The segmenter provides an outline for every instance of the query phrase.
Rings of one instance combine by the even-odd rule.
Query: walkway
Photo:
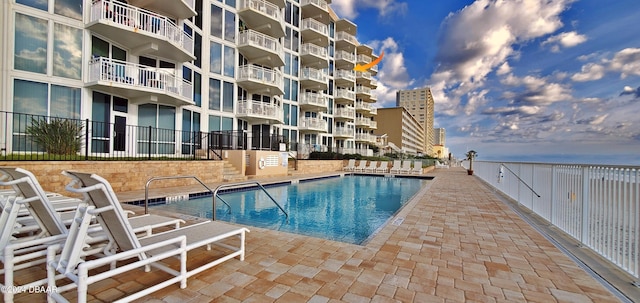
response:
[[[145,298],[144,302],[416,302],[620,302],[617,298],[525,222],[476,178],[468,176],[462,168],[436,170],[428,174],[436,177],[429,186],[418,193],[416,198],[399,213],[393,224],[387,226],[365,246],[360,246],[255,228],[247,235],[247,253],[245,261],[234,259],[189,279],[186,290],[174,285]],[[141,272],[107,280],[90,289],[91,294],[100,301],[111,301],[124,293],[153,283],[154,275]],[[28,302],[30,296],[18,296],[16,302]],[[205,258],[212,251],[201,253],[190,259]]]

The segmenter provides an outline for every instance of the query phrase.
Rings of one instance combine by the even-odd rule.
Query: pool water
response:
[[[252,190],[224,193],[218,195],[231,205],[231,214],[228,213],[228,207],[218,200],[216,204],[216,219],[241,224],[312,236],[322,238],[356,244],[362,244],[381,227],[429,181],[429,180],[413,178],[398,178],[378,176],[345,176],[280,186],[268,187],[267,191],[289,214],[288,223],[284,214],[262,190]],[[211,219],[212,197],[201,198],[157,205],[152,208]]]

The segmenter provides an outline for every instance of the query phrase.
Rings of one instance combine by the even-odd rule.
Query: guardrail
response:
[[[525,207],[595,252],[636,279],[633,283],[638,286],[640,275],[640,167],[623,166],[554,164],[534,163],[509,163],[474,161],[474,174],[519,204]]]
[[[268,192],[263,186],[262,184],[257,181],[245,181],[247,182],[242,182],[230,184],[223,184],[218,186],[213,192],[213,205],[212,220],[215,220],[216,197],[222,201],[226,204],[230,205],[222,199],[218,194],[219,190],[224,188],[237,187],[241,187],[247,185],[255,185],[265,193],[284,214],[286,218],[286,222],[289,223],[289,215],[285,210]]]

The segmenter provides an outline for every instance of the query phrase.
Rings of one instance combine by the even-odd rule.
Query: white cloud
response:
[[[566,32],[556,35],[550,37],[542,43],[542,46],[551,45],[551,52],[559,52],[561,47],[568,48],[576,46],[587,41],[587,37],[585,35],[581,35],[574,31],[570,32]]]
[[[591,62],[584,64],[581,68],[581,72],[575,74],[570,78],[574,81],[580,82],[598,80],[603,78],[607,72],[618,72],[623,79],[631,75],[640,76],[640,48],[626,48],[615,54],[612,59],[602,58],[599,63]]]
[[[496,74],[498,75],[502,75],[507,74],[511,72],[511,67],[508,62],[505,62],[497,69]]]
[[[399,48],[397,42],[390,37],[382,41],[378,40],[372,41],[367,44],[380,53],[384,52],[384,55],[379,65],[379,73],[377,74],[378,84],[376,91],[378,98],[378,104],[383,107],[395,106],[396,91],[409,88],[414,82],[410,77],[405,66],[404,56]]]
[[[333,0],[330,5],[340,18],[355,19],[358,15],[358,10],[370,8],[377,9],[379,12],[379,16],[385,16],[397,13],[403,14],[407,9],[407,3],[394,0]]]

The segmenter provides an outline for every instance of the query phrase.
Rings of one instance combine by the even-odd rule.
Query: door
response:
[[[114,124],[113,151],[126,151],[126,139],[127,135],[126,130],[126,117],[117,115],[115,115]]]

